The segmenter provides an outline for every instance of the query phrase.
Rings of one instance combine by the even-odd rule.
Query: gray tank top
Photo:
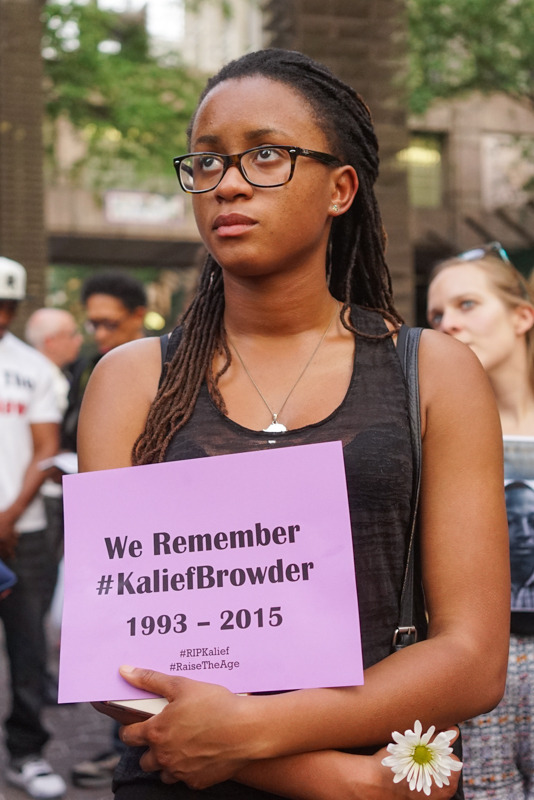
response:
[[[281,434],[274,434],[246,429],[223,415],[213,403],[205,383],[202,387],[192,417],[173,437],[166,455],[168,461],[332,441],[342,441],[346,473],[357,584],[364,667],[368,668],[391,653],[392,636],[398,620],[400,594],[405,565],[409,531],[412,484],[412,455],[405,378],[392,339],[372,340],[357,336],[352,377],[345,398],[335,411],[320,422]],[[274,796],[243,787],[230,781],[199,793],[190,790],[183,784],[176,784],[172,796],[184,800],[188,798],[268,798]],[[352,321],[357,330],[372,335],[381,335],[387,330],[382,317],[377,313],[356,306],[351,309]],[[419,640],[426,637],[426,625],[420,581],[416,580],[415,619]],[[115,777],[118,783],[151,777],[137,769],[132,775],[133,757],[128,767],[124,758]],[[171,336],[168,360],[176,346],[176,336]]]

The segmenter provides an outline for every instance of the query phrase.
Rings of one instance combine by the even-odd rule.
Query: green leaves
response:
[[[527,98],[534,106],[534,0],[437,0],[407,0],[409,32],[409,65],[408,86],[412,110],[417,113],[423,112],[434,98],[447,98],[474,90],[485,92],[503,92],[510,95]]]
[[[77,175],[89,164],[92,182],[103,185],[116,179],[118,169],[122,175],[122,184],[136,186],[139,178],[150,181],[156,186],[167,176],[174,181],[172,157],[187,149],[186,130],[204,81],[203,77],[186,69],[175,54],[163,56],[159,59],[151,55],[142,14],[121,14],[102,10],[93,2],[82,5],[75,2],[61,3],[48,2],[44,7],[43,55],[45,62],[45,95],[49,138],[48,151],[53,152],[55,122],[61,118],[68,119],[82,141],[81,154],[69,167],[69,176]]]

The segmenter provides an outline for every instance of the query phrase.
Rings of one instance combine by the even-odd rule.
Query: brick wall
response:
[[[46,257],[46,241],[43,216],[42,121],[42,81],[40,0],[0,0],[0,254],[20,261],[28,271],[28,291],[32,297],[23,305],[14,332],[19,332],[24,318],[35,308],[43,304]]]
[[[370,105],[380,145],[381,172],[377,187],[377,193],[389,239],[387,255],[392,275],[397,307],[409,322],[413,322],[414,304],[413,260],[409,232],[409,214],[406,176],[395,164],[395,154],[407,145],[408,135],[405,110],[399,80],[403,65],[405,32],[403,16],[405,0],[279,0],[267,0],[264,4],[266,15],[266,32],[271,45],[300,50],[328,65],[335,73],[358,91]]]

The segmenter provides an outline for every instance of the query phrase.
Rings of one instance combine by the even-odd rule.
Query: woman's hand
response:
[[[357,755],[331,750],[253,762],[248,765],[235,776],[238,781],[252,787],[294,800],[331,800],[338,797],[344,800],[426,800],[427,795],[410,789],[407,781],[393,782],[394,775],[391,769],[382,765],[382,761],[389,753],[385,747],[372,755]],[[456,792],[460,778],[460,771],[450,774],[449,783],[441,788],[432,783],[430,800],[450,800]],[[451,758],[458,760],[453,754]]]
[[[390,768],[382,765],[382,760],[390,754],[385,747],[370,757],[375,761],[374,767],[378,778],[376,800],[385,800],[389,798],[393,800],[413,800],[417,798],[421,800],[427,796],[420,791],[410,790],[408,782],[406,778],[398,783],[393,783],[394,774]],[[449,785],[438,787],[433,781],[430,796],[431,800],[448,800],[454,796],[460,780],[461,771],[455,771],[448,777]],[[351,800],[374,800],[375,795],[366,790],[363,794],[357,793]],[[457,740],[459,733],[459,729],[455,727],[456,735],[452,742]],[[452,753],[451,758],[456,761],[460,760]],[[433,738],[440,732],[438,731]]]
[[[263,759],[250,751],[251,738],[246,737],[247,726],[253,725],[255,719],[250,714],[255,698],[238,696],[220,686],[167,675],[149,670],[121,667],[121,675],[132,685],[168,699],[169,705],[148,721],[121,728],[121,739],[127,746],[142,746],[148,748],[141,758],[140,765],[146,772],[159,771],[163,783],[184,782],[193,789],[201,789],[232,778],[253,787],[296,800],[330,800],[332,789],[348,800],[423,800],[425,795],[409,788],[407,781],[393,782],[393,771],[380,763],[388,754],[386,747],[371,755],[354,755],[337,751],[321,751],[286,757]],[[433,784],[430,796],[432,800],[447,800],[453,797],[458,785],[460,772],[452,772],[449,786],[438,787]]]
[[[133,724],[121,729],[121,739],[126,745],[149,747],[140,760],[141,768],[148,772],[160,770],[162,782],[169,783],[183,781],[192,788],[201,789],[232,777],[248,760],[240,723],[244,721],[247,702],[250,698],[241,697],[220,686],[172,676],[148,670],[121,667],[121,675],[132,685],[168,699],[170,703],[161,712],[145,722]]]

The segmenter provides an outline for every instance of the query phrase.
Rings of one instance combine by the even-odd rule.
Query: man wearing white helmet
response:
[[[38,491],[44,478],[38,462],[57,453],[60,414],[57,407],[51,366],[43,356],[14,336],[9,330],[20,301],[24,299],[26,290],[26,272],[20,263],[0,256],[0,555],[17,575],[18,580],[11,593],[0,605],[0,617],[4,625],[5,638],[10,667],[12,701],[10,714],[5,723],[5,740],[10,759],[6,772],[7,781],[26,791],[32,797],[46,799],[62,797],[66,789],[65,783],[41,756],[49,735],[42,723],[46,669],[46,645],[44,617],[50,596],[50,583],[55,577],[54,560],[47,551],[45,534],[46,520],[43,500]]]

